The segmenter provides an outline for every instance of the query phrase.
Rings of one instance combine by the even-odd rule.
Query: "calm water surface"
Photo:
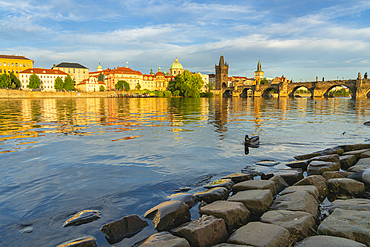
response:
[[[110,246],[99,229],[104,224],[130,214],[142,215],[150,208],[165,200],[178,188],[187,186],[192,187],[191,193],[201,191],[206,177],[218,178],[229,173],[238,172],[246,166],[252,166],[255,170],[265,172],[274,168],[254,165],[260,160],[275,160],[281,162],[276,168],[285,168],[284,162],[293,160],[293,156],[343,144],[368,142],[370,127],[362,125],[370,119],[370,100],[352,100],[348,98],[322,99],[238,99],[121,99],[110,98],[67,99],[40,99],[0,100],[0,246],[54,246],[76,237],[91,235],[97,239],[99,246]],[[103,217],[91,223],[73,227],[62,227],[64,221],[73,214],[83,209],[99,209]],[[260,136],[261,144],[259,148],[250,149],[247,156],[244,152],[243,140],[245,134]],[[155,232],[152,225],[132,238],[121,241],[113,246],[129,246]],[[32,226],[32,233],[21,233],[26,226]],[[198,218],[197,211],[193,208],[191,217]]]

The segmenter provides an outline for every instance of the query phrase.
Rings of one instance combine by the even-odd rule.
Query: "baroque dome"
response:
[[[170,69],[175,70],[173,69],[178,69],[183,70],[183,66],[179,63],[178,59],[176,58],[174,63],[170,66]]]

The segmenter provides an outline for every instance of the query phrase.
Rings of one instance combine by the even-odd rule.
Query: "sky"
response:
[[[317,75],[320,79],[356,79],[358,72],[364,73],[370,70],[370,0],[300,0],[200,1],[105,0],[101,1],[89,0],[37,0],[0,0],[0,54],[13,55],[22,55],[34,60],[34,67],[50,68],[55,64],[62,62],[76,62],[88,67],[90,71],[95,71],[100,62],[103,69],[127,66],[148,75],[152,66],[155,73],[160,65],[167,73],[176,56],[185,69],[196,72],[207,73],[214,73],[221,53],[229,64],[229,75],[253,77],[259,58],[266,77],[284,76],[295,81],[314,81]]]

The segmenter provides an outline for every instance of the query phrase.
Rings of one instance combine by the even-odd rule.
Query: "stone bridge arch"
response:
[[[307,89],[310,93],[311,94],[310,97],[313,98],[314,92],[314,88],[312,87],[307,86],[309,85],[296,85],[296,86],[289,90],[288,93],[288,97],[293,98],[294,98],[294,95],[295,93],[298,89],[303,87],[303,88]]]
[[[242,94],[241,92],[240,97],[245,98],[249,97],[253,97],[254,96],[254,92],[252,88],[250,87],[246,87],[242,90]]]
[[[265,98],[270,96],[271,95],[270,92],[272,91],[276,91],[279,95],[279,87],[271,86],[265,89],[263,89],[262,96],[263,97]]]
[[[344,86],[350,90],[350,94],[352,98],[355,98],[356,96],[356,88],[355,86],[347,85],[344,83],[336,83],[332,85],[331,85],[325,89],[323,91],[323,97],[327,98],[331,97],[329,96],[329,92],[334,88],[340,86]]]

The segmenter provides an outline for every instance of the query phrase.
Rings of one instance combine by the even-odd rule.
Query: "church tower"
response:
[[[224,57],[222,55],[220,56],[219,65],[215,65],[215,89],[217,90],[221,90],[223,84],[228,85],[228,71],[229,67],[228,63],[224,61]]]
[[[264,73],[261,68],[261,63],[259,58],[259,61],[257,65],[257,70],[255,72],[255,78],[257,81],[257,77],[259,81],[260,79],[264,78]]]

